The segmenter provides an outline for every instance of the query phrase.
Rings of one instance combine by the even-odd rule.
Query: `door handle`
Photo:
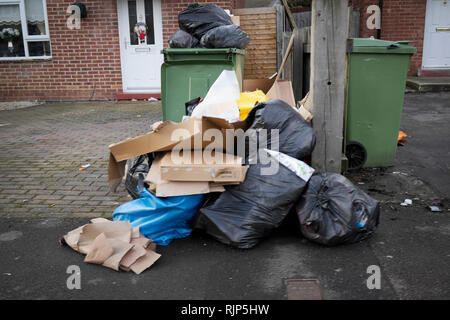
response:
[[[434,30],[439,31],[450,31],[450,27],[436,27],[436,29]]]

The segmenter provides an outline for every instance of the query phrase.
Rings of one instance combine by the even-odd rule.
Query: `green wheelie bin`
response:
[[[247,51],[233,48],[217,49],[195,48],[177,49],[165,49],[161,51],[164,56],[164,62],[161,68],[161,94],[163,121],[169,120],[179,122],[186,113],[185,108],[185,103],[191,100],[199,97],[204,98],[212,85],[219,76],[223,70],[234,70],[242,91],[242,85],[244,69],[244,57]]]
[[[349,170],[355,170],[364,167],[379,167],[390,166],[394,164],[397,147],[397,143],[403,104],[407,73],[409,68],[411,56],[416,52],[416,48],[408,45],[408,41],[389,41],[365,38],[349,39],[348,51],[348,62],[347,91],[345,146]]]

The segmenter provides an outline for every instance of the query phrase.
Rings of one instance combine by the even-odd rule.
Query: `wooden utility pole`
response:
[[[311,54],[311,72],[310,87],[314,117],[313,126],[317,142],[312,155],[312,166],[318,171],[336,172],[340,174],[342,160],[344,125],[344,113],[346,78],[346,51],[348,16],[348,0],[312,0]]]

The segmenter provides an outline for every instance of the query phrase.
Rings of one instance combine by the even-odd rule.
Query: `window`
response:
[[[147,32],[147,43],[148,45],[153,44],[155,44],[154,33],[153,13],[153,0],[145,0],[145,18],[148,29]]]
[[[129,21],[130,33],[130,44],[133,45],[138,45],[138,39],[137,35],[134,30],[134,28],[137,22],[137,11],[136,2],[137,1],[133,0],[132,1],[128,1]]]
[[[138,36],[135,31],[135,27],[138,22],[144,23],[144,20],[147,28],[146,40],[145,45],[154,45],[155,43],[154,29],[153,14],[153,0],[135,1],[137,0],[128,0],[128,9],[130,40],[130,45],[138,45],[145,42],[141,41],[140,43]],[[145,15],[145,21],[143,16],[143,15]]]
[[[51,53],[49,32],[46,8],[46,0],[0,0],[0,60],[12,60],[32,58],[47,58],[51,57]]]

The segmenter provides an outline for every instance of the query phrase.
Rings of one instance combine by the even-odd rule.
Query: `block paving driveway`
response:
[[[102,102],[98,103],[53,103],[16,110],[0,111],[0,195],[0,216],[13,217],[109,217],[118,204],[129,200],[122,183],[118,193],[110,194],[107,181],[108,145],[150,131],[151,124],[162,118],[160,103],[125,103]],[[79,170],[83,164],[91,164],[84,170]]]

